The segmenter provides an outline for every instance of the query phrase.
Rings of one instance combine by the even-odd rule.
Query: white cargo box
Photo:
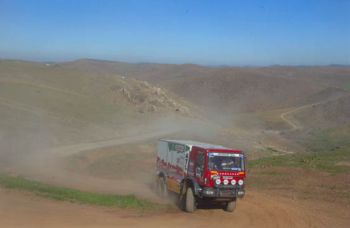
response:
[[[192,149],[193,146],[196,146],[207,149],[229,149],[219,145],[208,144],[194,141],[180,140],[173,140],[161,139],[159,142],[157,155],[159,160],[176,168],[180,168],[182,171],[186,172],[187,170],[188,161],[189,157],[189,153]]]

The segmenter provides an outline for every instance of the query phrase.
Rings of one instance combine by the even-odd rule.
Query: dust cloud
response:
[[[83,132],[77,129],[75,133],[66,128],[47,116],[41,116],[40,121],[36,119],[32,121],[30,119],[18,126],[14,122],[11,128],[0,128],[0,171],[14,175],[18,175],[43,182],[91,191],[97,191],[107,193],[134,194],[144,197],[157,199],[152,189],[156,151],[155,151],[157,140],[161,138],[169,138],[203,140],[209,139],[213,142],[218,133],[218,126],[205,122],[199,118],[187,117],[174,114],[168,114],[159,116],[150,117],[142,124],[134,124],[130,122],[126,128],[115,129],[115,135],[103,135],[99,134],[99,138],[93,139],[97,132]],[[66,164],[75,164],[76,157],[92,159],[86,164],[88,168],[108,158],[112,152],[115,166],[105,167],[96,167],[92,173],[78,167],[72,167]],[[74,134],[79,134],[91,136],[74,141]],[[115,171],[121,172],[110,175],[97,175],[101,173],[109,173]],[[130,170],[129,174],[123,172],[123,166]],[[138,167],[142,167],[146,174],[140,173]],[[135,154],[136,149],[143,159],[138,159],[139,154]],[[105,155],[104,150],[112,151]],[[100,154],[92,157],[91,154]]]

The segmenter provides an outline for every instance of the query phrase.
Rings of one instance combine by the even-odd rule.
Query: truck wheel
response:
[[[166,197],[168,196],[168,191],[166,181],[164,177],[160,177],[159,180],[159,191],[161,196],[165,198]]]
[[[235,200],[228,202],[227,203],[224,209],[225,211],[229,212],[233,212],[235,210],[236,206],[236,198]]]
[[[156,193],[159,195],[161,195],[162,191],[162,183],[161,179],[163,179],[161,177],[157,177],[156,180]]]
[[[191,213],[195,211],[196,207],[195,197],[194,196],[192,188],[188,187],[190,188],[187,188],[186,193],[185,208],[186,212],[187,212]]]

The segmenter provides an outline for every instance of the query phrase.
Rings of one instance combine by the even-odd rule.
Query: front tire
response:
[[[233,212],[235,210],[236,206],[236,198],[235,200],[228,202],[227,203],[224,209],[225,211],[229,212]]]
[[[194,196],[192,188],[188,187],[190,188],[187,188],[186,192],[185,207],[185,211],[191,213],[195,211],[196,207],[196,203],[195,196]]]

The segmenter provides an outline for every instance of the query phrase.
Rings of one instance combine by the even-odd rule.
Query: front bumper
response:
[[[218,187],[210,188],[206,187],[202,189],[199,192],[200,197],[219,198],[243,198],[245,194],[245,190],[244,188],[239,186],[240,187],[226,188]]]

